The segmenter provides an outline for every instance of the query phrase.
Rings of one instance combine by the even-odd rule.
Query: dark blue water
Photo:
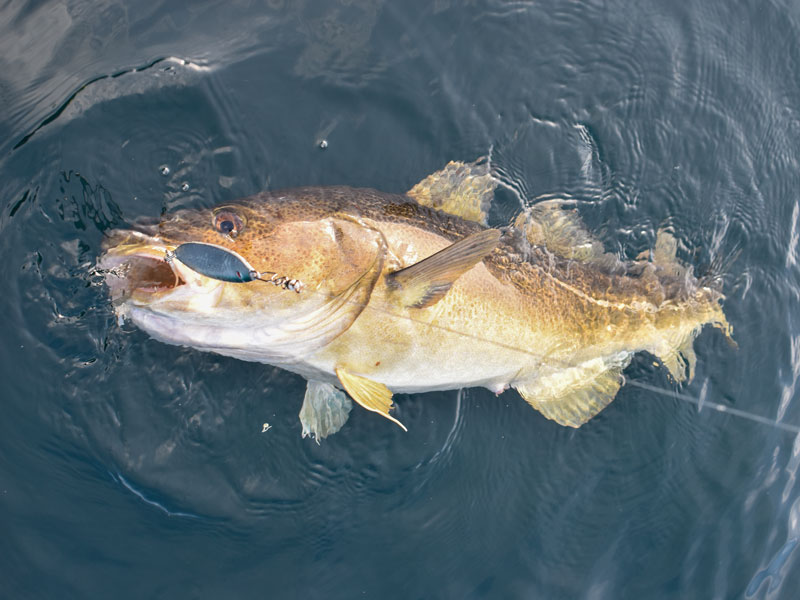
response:
[[[795,3],[723,0],[566,2],[376,1],[136,3],[44,0],[0,6],[0,279],[2,415],[0,422],[0,597],[17,598],[796,598],[800,583],[800,435],[709,409],[710,402],[799,426],[800,360],[800,11]],[[563,429],[532,410],[512,391],[497,398],[485,389],[397,397],[397,412],[409,433],[357,409],[341,432],[318,445],[299,436],[304,380],[280,370],[159,344],[128,325],[117,326],[101,278],[91,273],[104,232],[134,218],[186,206],[205,207],[262,190],[299,185],[346,184],[402,192],[450,160],[472,160],[486,154],[509,187],[498,192],[491,221],[501,224],[538,197],[571,197],[608,248],[630,258],[652,245],[657,227],[671,224],[682,243],[681,256],[699,270],[724,261],[726,309],[739,349],[729,347],[718,332],[705,330],[697,342],[697,378],[678,391],[707,403],[705,407],[628,384],[608,409],[580,430]],[[632,382],[674,391],[663,369],[641,355],[625,373]]]

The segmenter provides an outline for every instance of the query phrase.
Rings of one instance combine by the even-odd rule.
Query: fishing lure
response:
[[[299,293],[304,285],[299,280],[279,275],[273,272],[260,272],[255,269],[241,256],[236,252],[223,247],[208,243],[196,242],[188,242],[178,246],[172,251],[167,251],[165,257],[167,262],[177,259],[188,268],[206,277],[230,283],[245,283],[257,280],[267,282],[285,289]]]

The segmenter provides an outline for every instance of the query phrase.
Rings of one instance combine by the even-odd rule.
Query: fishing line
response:
[[[768,418],[712,401],[700,399],[684,393],[673,390],[667,390],[645,383],[625,378],[624,385],[631,385],[639,388],[694,404],[698,407],[699,411],[706,407],[721,413],[726,413],[755,422],[771,426],[795,434],[800,434],[800,427]],[[527,350],[497,341],[453,329],[439,324],[429,323],[404,315],[399,315],[377,306],[370,306],[358,303],[365,308],[379,311],[397,318],[398,317],[420,324],[445,331],[452,334],[494,345],[509,350],[515,351],[533,357],[539,365],[544,365],[544,359]],[[561,368],[569,368],[573,365],[568,365],[563,361],[549,361],[560,363]]]
[[[624,384],[633,386],[668,397],[684,401],[698,406],[698,412],[706,407],[720,413],[728,414],[758,423],[771,426],[793,434],[800,434],[800,427],[795,425],[782,422],[712,401],[702,399],[674,390],[666,390],[653,385],[625,378]],[[381,306],[371,306],[365,302],[348,301],[348,303],[358,306],[365,310],[374,310],[396,318],[400,318],[419,325],[423,325],[466,338],[494,345],[500,348],[517,352],[527,355],[535,359],[538,365],[544,365],[544,358],[524,349],[498,341],[461,331],[439,324],[426,322],[408,315],[400,315]],[[561,360],[548,360],[548,362],[560,363],[561,368],[569,368],[573,366]],[[302,291],[313,293],[319,296],[326,297],[323,293],[313,289],[306,289]]]
[[[708,407],[718,412],[731,414],[751,421],[768,425],[796,434],[800,434],[800,427],[774,420],[725,405],[711,401],[698,399],[690,395],[675,391],[668,391],[649,384],[637,381],[626,380],[626,384],[641,388],[649,391],[695,404],[698,406],[698,411],[705,407]]]
[[[680,392],[667,390],[645,383],[625,379],[625,383],[655,393],[697,405],[699,410],[706,406],[715,411],[733,415],[754,422],[774,427],[795,434],[800,434],[800,427],[758,415],[719,403],[702,399]],[[365,310],[373,310],[394,318],[399,318],[418,325],[422,325],[465,338],[470,339],[529,356],[535,360],[537,366],[542,366],[546,358],[524,349],[497,340],[493,340],[477,335],[454,329],[447,326],[421,320],[410,315],[403,315],[382,306],[373,304],[346,299],[345,303],[353,305]],[[239,255],[226,249],[207,244],[184,244],[184,247],[195,250],[200,249],[207,254],[210,248],[214,252],[209,255],[212,259],[209,264],[216,270],[221,263],[212,260],[216,258],[225,258],[221,253],[229,253],[244,265],[249,266]],[[329,295],[317,290],[305,288],[302,293],[310,293],[329,301]],[[560,364],[561,369],[575,367],[562,360],[547,359],[549,363]],[[165,259],[168,263],[175,257],[174,253],[168,252]],[[210,276],[224,281],[223,277],[215,273]],[[301,293],[301,286],[288,288]],[[240,279],[236,281],[244,283],[252,279]],[[103,272],[99,269],[95,268],[95,272]],[[266,279],[262,281],[276,283]]]

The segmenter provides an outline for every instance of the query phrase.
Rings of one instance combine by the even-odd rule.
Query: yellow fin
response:
[[[687,336],[680,343],[657,355],[663,364],[668,370],[672,378],[679,383],[693,380],[697,359],[693,346],[696,333],[693,332]]]
[[[433,305],[444,296],[458,277],[477,264],[495,248],[501,235],[497,229],[486,229],[466,237],[413,265],[390,274],[386,278],[387,285],[399,299],[401,305],[411,308],[423,308]]]
[[[389,411],[393,408],[392,400],[392,392],[384,385],[366,378],[349,373],[344,367],[338,367],[334,370],[342,385],[355,402],[370,411],[378,413],[397,424],[405,431],[408,430],[401,422],[390,415]]]
[[[605,251],[601,243],[589,233],[576,210],[564,208],[567,202],[560,200],[550,200],[537,203],[526,212],[519,215],[514,223],[515,227],[524,229],[527,239],[532,245],[543,246],[553,253],[565,258],[588,262],[602,262],[612,266],[619,262],[616,256]]]
[[[663,269],[669,274],[677,277],[685,275],[688,268],[678,261],[677,256],[678,241],[671,232],[661,227],[657,232],[655,245],[652,254],[652,262],[659,267]]]
[[[528,403],[546,417],[562,425],[578,428],[604,409],[615,397],[622,383],[622,371],[630,361],[631,355],[627,353],[620,353],[610,364],[602,359],[594,359],[580,366],[556,371],[550,374],[541,376],[529,383],[513,385]]]
[[[657,232],[655,245],[653,251],[653,262],[657,264],[664,265],[672,263],[676,261],[677,250],[678,244],[677,240],[672,233],[665,229],[659,229]]]
[[[428,176],[406,193],[421,204],[473,221],[486,225],[488,212],[496,185],[496,182],[490,173],[488,162],[479,160],[473,163],[451,161],[441,170]]]

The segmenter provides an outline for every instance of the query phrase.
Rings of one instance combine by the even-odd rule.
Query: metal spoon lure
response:
[[[272,272],[260,272],[256,270],[240,255],[234,251],[213,244],[198,242],[188,242],[178,246],[172,251],[167,251],[165,257],[166,263],[176,259],[190,269],[206,277],[230,283],[244,283],[259,280],[299,293],[304,285],[299,280],[281,276]]]

